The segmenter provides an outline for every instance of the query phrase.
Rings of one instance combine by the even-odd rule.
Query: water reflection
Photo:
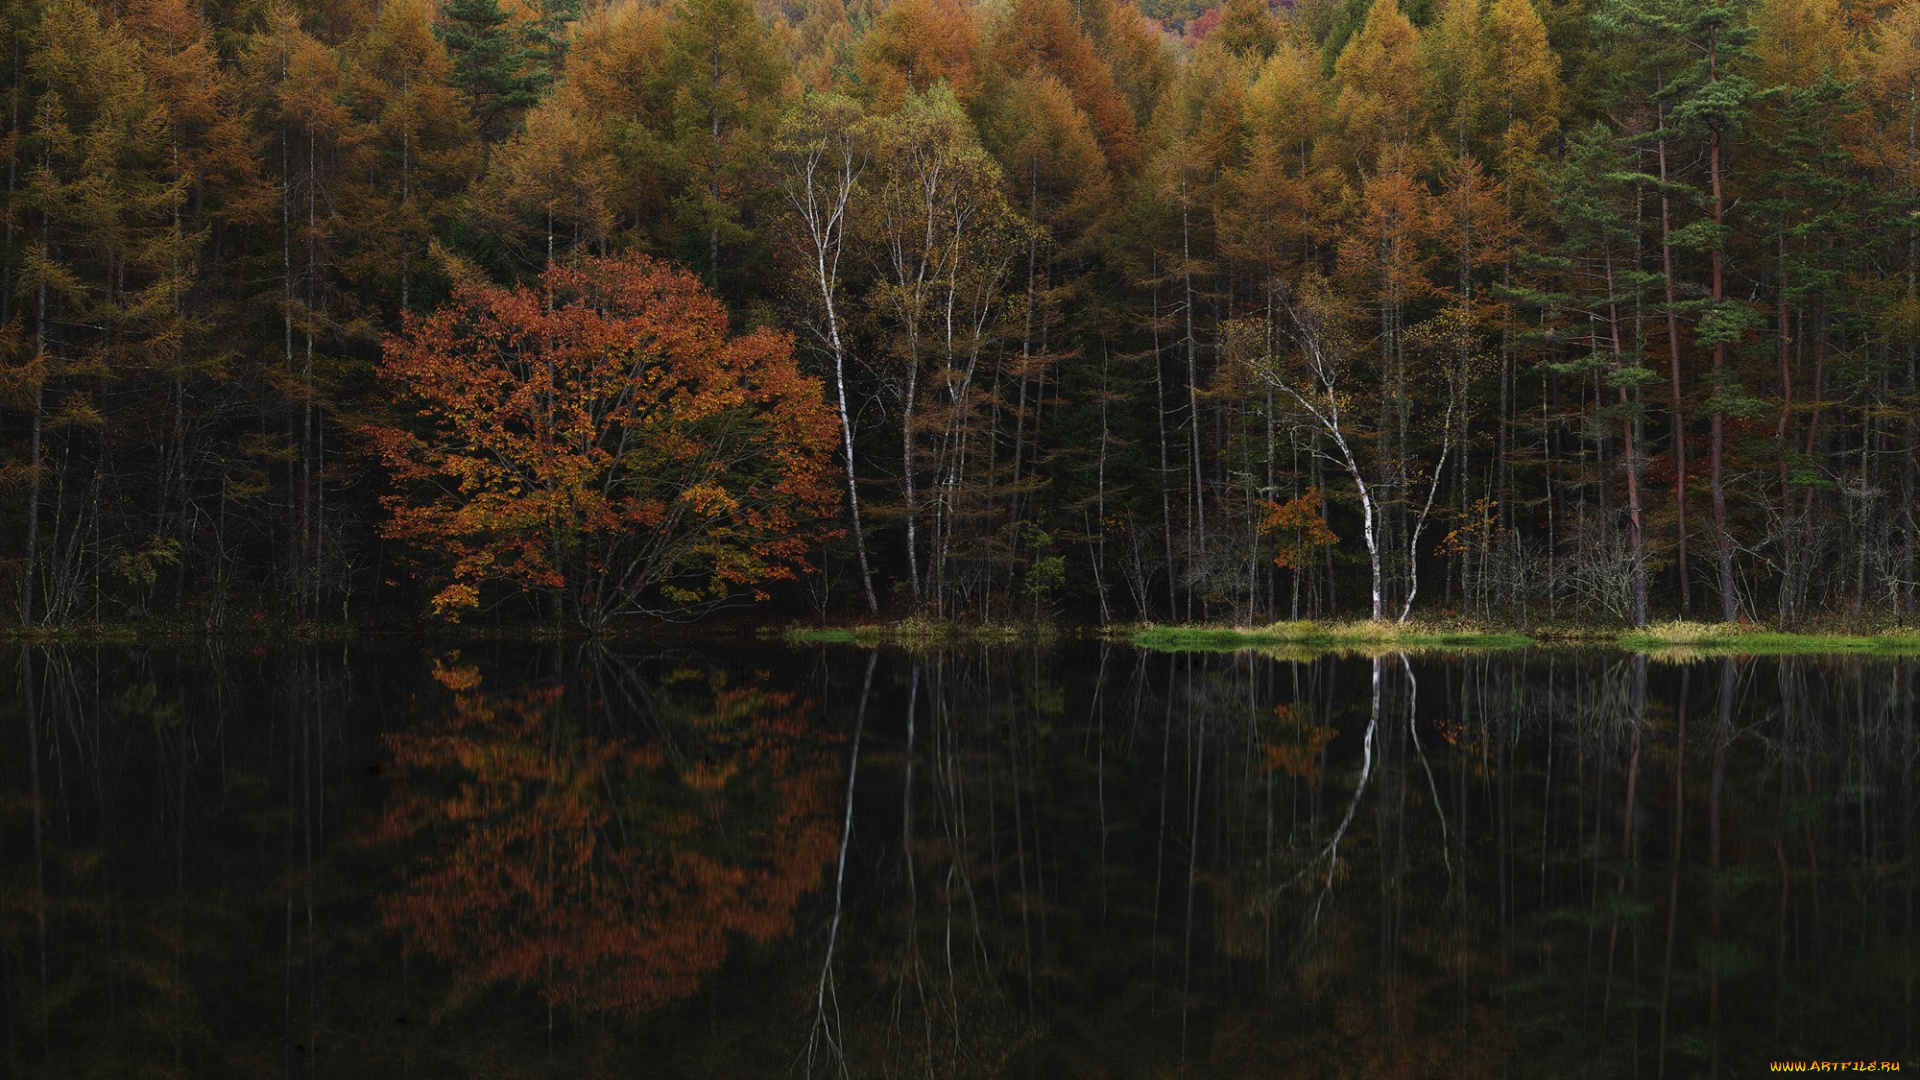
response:
[[[461,994],[503,983],[534,990],[551,1005],[588,1011],[644,1011],[690,995],[725,960],[731,934],[764,942],[791,932],[793,909],[839,846],[827,808],[839,764],[830,739],[807,728],[808,705],[762,684],[737,685],[724,670],[678,665],[651,678],[639,664],[596,650],[581,695],[593,695],[583,710],[570,708],[568,683],[488,691],[478,667],[455,654],[434,663],[434,678],[454,692],[444,719],[383,737],[392,758],[395,790],[371,833],[371,843],[404,848],[403,884],[378,898],[384,928],[451,969]],[[608,698],[622,701],[621,723],[609,723]]]
[[[571,649],[285,651],[36,650],[5,656],[12,692],[0,702],[0,935],[7,1076],[146,1071],[192,1075],[499,1075],[1682,1076],[1743,1074],[1784,1058],[1915,1060],[1916,736],[1912,661],[1716,658],[1669,664],[1610,652],[1464,657],[1169,656],[1079,644],[1050,651],[908,653]]]

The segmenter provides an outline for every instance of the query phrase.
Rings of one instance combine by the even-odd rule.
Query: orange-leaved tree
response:
[[[437,558],[446,583],[432,600],[435,611],[451,618],[479,605],[490,584],[547,596],[556,622],[570,612],[589,627],[619,615],[682,615],[742,596],[762,597],[765,583],[793,578],[839,504],[830,468],[838,428],[817,381],[800,374],[786,337],[764,331],[730,337],[725,312],[692,275],[651,258],[624,255],[549,266],[537,287],[462,286],[433,314],[412,318],[385,345],[380,371],[417,422],[369,425],[367,435],[395,481],[385,533]]]

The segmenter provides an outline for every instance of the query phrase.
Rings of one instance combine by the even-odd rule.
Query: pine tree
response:
[[[1729,299],[1727,287],[1728,226],[1727,222],[1726,155],[1728,140],[1742,131],[1752,104],[1753,83],[1736,70],[1755,34],[1737,4],[1722,2],[1655,13],[1649,25],[1672,33],[1695,48],[1697,56],[1676,81],[1674,122],[1681,131],[1706,136],[1709,222],[1699,222],[1688,238],[1709,257],[1709,297],[1695,325],[1695,342],[1712,349],[1709,452],[1710,483],[1722,618],[1731,623],[1737,616],[1732,537],[1729,531],[1725,476],[1725,432],[1728,415],[1745,407],[1737,372],[1728,365],[1730,347],[1740,344],[1759,323],[1759,314],[1743,301]]]
[[[535,271],[553,262],[566,262],[576,252],[605,252],[615,223],[614,200],[617,189],[618,165],[591,108],[573,88],[563,84],[526,115],[524,127],[496,151],[494,162],[475,199],[501,235],[507,238],[526,270]]]
[[[1857,143],[1858,106],[1852,91],[1853,60],[1838,7],[1829,0],[1788,3],[1771,0],[1757,12],[1754,72],[1761,90],[1750,129],[1761,161],[1751,195],[1758,256],[1772,264],[1773,320],[1780,393],[1772,430],[1779,473],[1777,522],[1778,618],[1783,628],[1797,624],[1817,566],[1811,513],[1815,490],[1827,486],[1812,456],[1821,432],[1832,348],[1847,281],[1864,268],[1858,257],[1869,245],[1855,232],[1858,215],[1848,208],[1864,202],[1865,191],[1856,187],[1850,143]],[[1812,341],[1814,361],[1811,380],[1804,378],[1795,342]]]
[[[356,215],[366,226],[356,232],[359,250],[343,262],[346,273],[362,287],[389,290],[399,312],[414,308],[416,279],[436,236],[451,213],[453,201],[478,171],[474,127],[449,85],[451,63],[442,42],[434,36],[430,0],[388,0],[363,44],[349,91],[358,112],[365,120],[375,164],[368,183],[355,186],[350,198],[365,211]]]
[[[1683,608],[1687,605],[1690,587],[1685,551],[1686,455],[1680,322],[1685,315],[1694,316],[1694,344],[1711,350],[1708,386],[1710,493],[1721,615],[1730,622],[1736,615],[1732,540],[1727,530],[1725,435],[1729,411],[1747,408],[1745,394],[1728,362],[1729,351],[1761,323],[1751,306],[1727,296],[1727,260],[1732,227],[1728,224],[1727,153],[1729,141],[1744,129],[1755,87],[1740,70],[1755,32],[1737,3],[1694,4],[1688,0],[1613,0],[1596,14],[1596,25],[1635,62],[1620,75],[1639,84],[1631,90],[1652,107],[1656,119],[1643,137],[1655,150],[1654,186],[1661,198],[1661,243],[1671,376]],[[1682,300],[1680,257],[1689,251],[1705,254],[1708,265],[1702,300]],[[1690,141],[1699,147],[1705,166],[1704,186],[1681,184],[1674,168],[1678,144]],[[1698,208],[1703,217],[1683,225],[1673,224],[1672,204]]]
[[[536,89],[543,92],[557,82],[571,47],[573,26],[583,15],[581,0],[534,0],[531,13],[524,25],[522,33],[531,78]]]
[[[1531,174],[1542,150],[1557,132],[1562,100],[1560,62],[1548,43],[1546,27],[1531,0],[1493,0],[1484,17],[1484,35],[1488,51],[1486,71],[1490,86],[1485,100],[1493,112],[1492,129],[1496,141],[1487,162],[1523,195],[1537,186]]]
[[[723,293],[738,266],[723,260],[723,250],[738,249],[751,239],[750,192],[764,156],[764,143],[780,113],[780,95],[786,77],[748,0],[678,0],[667,23],[666,46],[659,77],[671,93],[672,122],[670,136],[684,183],[675,202],[686,252],[710,285]]]
[[[1332,119],[1336,130],[1346,142],[1351,168],[1362,174],[1375,171],[1391,147],[1407,154],[1413,147],[1421,118],[1420,91],[1423,84],[1418,32],[1393,0],[1385,0],[1372,6],[1362,27],[1340,54],[1334,69],[1337,92]]]
[[[486,144],[498,143],[511,132],[520,114],[536,102],[546,74],[532,67],[533,56],[511,18],[496,0],[449,0],[443,10],[442,38],[453,61],[449,82],[461,92]]]
[[[140,42],[123,27],[80,0],[51,0],[24,41],[28,125],[16,150],[24,175],[19,190],[21,253],[13,284],[32,343],[25,371],[10,377],[29,417],[25,519],[19,593],[22,624],[77,615],[84,603],[99,611],[102,581],[127,538],[148,536],[153,513],[129,514],[136,490],[117,488],[131,477],[114,464],[118,439],[133,443],[150,418],[140,414],[116,416],[111,392],[152,371],[170,380],[180,373],[174,346],[182,332],[180,298],[187,287],[195,249],[179,218],[189,185],[172,156],[176,117],[157,105]]]
[[[1278,31],[1266,0],[1227,0],[1223,7],[1220,27],[1207,39],[1231,51],[1252,55],[1261,59],[1271,54],[1279,39]]]
[[[1916,520],[1916,505],[1920,498],[1920,362],[1920,1],[1904,0],[1878,23],[1862,58],[1861,92],[1868,107],[1860,141],[1861,155],[1880,191],[1875,218],[1890,252],[1883,257],[1890,268],[1890,295],[1880,318],[1886,343],[1904,369],[1900,413],[1903,447],[1900,485],[1902,518],[1900,603],[1903,611],[1913,611],[1920,585],[1920,520]]]
[[[1563,274],[1564,292],[1552,300],[1557,331],[1572,339],[1577,351],[1570,360],[1552,365],[1557,374],[1590,377],[1616,397],[1612,402],[1596,402],[1596,419],[1620,431],[1626,490],[1627,548],[1632,575],[1624,613],[1636,627],[1646,625],[1648,614],[1646,506],[1643,491],[1646,460],[1641,390],[1659,377],[1645,365],[1646,327],[1641,315],[1661,277],[1639,267],[1640,237],[1636,224],[1648,179],[1633,172],[1632,145],[1599,123],[1572,134],[1566,160],[1549,172],[1554,218],[1563,235],[1552,265]]]
[[[858,45],[857,71],[859,89],[870,111],[881,113],[896,111],[909,93],[926,93],[943,82],[963,105],[973,102],[978,80],[975,54],[979,35],[971,12],[958,0],[901,0],[886,7]]]

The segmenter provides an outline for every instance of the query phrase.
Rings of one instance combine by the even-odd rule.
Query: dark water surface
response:
[[[1846,657],[1660,662],[1595,651],[1409,658],[1165,655],[1091,644],[919,654],[841,649],[494,646],[451,654],[415,645],[362,644],[343,649],[46,649],[0,653],[0,1064],[8,1076],[993,1076],[1748,1076],[1777,1059],[1918,1061],[1916,663]]]

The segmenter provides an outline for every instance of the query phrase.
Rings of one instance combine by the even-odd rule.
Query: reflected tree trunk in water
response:
[[[36,681],[31,650],[22,649],[19,655],[18,676],[23,723],[28,736],[28,759],[31,788],[29,808],[34,866],[34,892],[32,907],[34,914],[39,983],[44,994],[48,986],[46,860],[45,856],[44,825],[46,802],[41,783],[39,734],[40,716],[37,706]]]
[[[834,881],[833,910],[825,956],[822,963],[814,1001],[814,1018],[805,1049],[806,1072],[810,1077],[824,1054],[828,1066],[844,1077],[849,1075],[843,1042],[838,990],[834,975],[834,961],[843,911],[847,856],[851,845],[854,799],[858,776],[859,756],[867,706],[871,696],[873,675],[878,662],[878,653],[869,655],[856,714],[855,729],[849,752],[847,792]]]
[[[1152,993],[1157,994],[1159,933],[1164,874],[1168,800],[1172,789],[1170,769],[1170,743],[1174,720],[1174,705],[1177,687],[1178,656],[1169,655],[1167,669],[1168,677],[1164,717],[1162,727],[1162,749],[1159,779],[1159,821],[1154,858],[1155,878],[1152,897],[1153,915],[1148,942],[1149,960],[1154,977],[1151,981]]]
[[[1191,985],[1194,925],[1195,921],[1195,897],[1198,881],[1199,834],[1206,748],[1206,718],[1203,712],[1197,719],[1193,741],[1191,774],[1192,800],[1186,894],[1185,934],[1183,945],[1181,1008],[1181,1064],[1184,1071],[1187,1055],[1188,1019],[1191,1003]]]
[[[1332,895],[1339,866],[1339,848],[1355,818],[1356,812],[1373,778],[1376,740],[1382,714],[1382,675],[1385,659],[1376,655],[1371,662],[1371,704],[1367,726],[1363,734],[1360,770],[1354,791],[1333,834],[1315,858],[1294,878],[1295,883],[1322,862],[1326,864],[1325,878],[1306,914],[1296,952],[1296,959],[1312,946],[1327,904]]]
[[[1614,901],[1609,916],[1609,941],[1602,1015],[1602,1030],[1606,1031],[1606,1021],[1610,1017],[1616,953],[1620,924],[1620,909],[1625,903],[1627,880],[1632,859],[1637,789],[1642,748],[1643,729],[1645,725],[1644,697],[1636,690],[1634,711],[1630,719],[1630,748],[1626,782],[1619,860]],[[1634,675],[1637,686],[1644,686],[1645,671],[1642,665],[1636,668]],[[1680,708],[1684,727],[1685,686],[1683,682]]]
[[[1684,841],[1685,794],[1684,783],[1686,742],[1686,703],[1683,696],[1678,713],[1678,727],[1673,769],[1673,821],[1671,845],[1671,863],[1663,969],[1658,1050],[1658,1076],[1665,1077],[1673,967],[1673,957],[1679,906],[1679,880]]]
[[[1119,645],[1064,643],[1047,650],[744,652],[715,663],[682,646],[634,658],[616,643],[562,654],[474,644],[470,658],[273,653],[209,678],[217,659],[154,650],[15,654],[9,721],[30,701],[38,720],[0,758],[0,873],[15,905],[0,908],[8,1075],[125,1074],[129,1061],[193,1075],[462,1075],[482,1057],[501,1080],[651,1069],[693,1075],[948,1077],[1090,1074],[1203,1075],[1740,1075],[1769,1047],[1903,1052],[1914,801],[1911,659],[1672,661],[1570,651],[1509,656],[1128,656]],[[833,705],[826,724],[812,702],[763,709],[771,687],[798,683]],[[1707,739],[1695,733],[1694,675],[1720,685]],[[764,875],[754,844],[802,854]],[[1805,888],[1816,855],[1829,893],[1817,911]],[[1670,862],[1665,889],[1646,879],[1647,859]],[[869,714],[905,721],[867,736]]]
[[[1450,840],[1443,801],[1419,736],[1418,701],[1418,686],[1409,657],[1403,653],[1399,658],[1406,678],[1408,695],[1407,712],[1409,737],[1427,780],[1441,834],[1441,855],[1449,877],[1450,892],[1453,869]]]
[[[1727,743],[1732,734],[1732,712],[1736,681],[1735,661],[1731,657],[1722,659],[1718,715],[1709,788],[1709,837],[1711,884],[1708,891],[1710,907],[1712,953],[1709,959],[1709,1034],[1711,1041],[1711,1076],[1718,1077],[1720,1063],[1721,974],[1720,965],[1722,864],[1721,817]]]

